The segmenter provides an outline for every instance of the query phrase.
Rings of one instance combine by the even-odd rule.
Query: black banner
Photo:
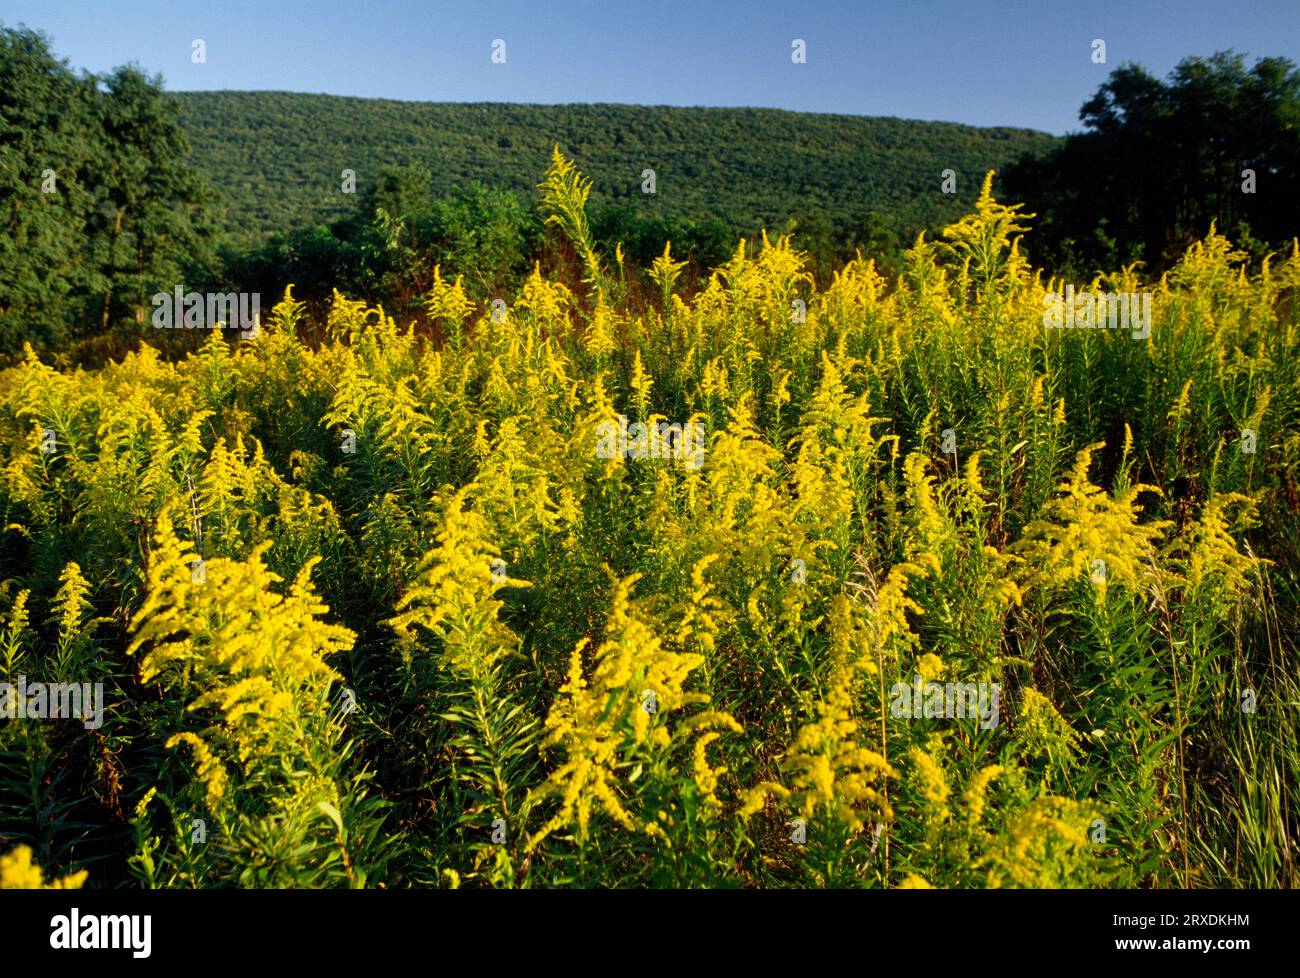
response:
[[[0,919],[6,965],[24,962],[81,965],[97,959],[127,968],[238,965],[329,966],[423,953],[451,942],[464,955],[489,954],[494,962],[533,955],[565,956],[564,946],[585,960],[642,946],[648,967],[674,944],[678,955],[734,963],[737,954],[808,954],[808,942],[858,942],[853,958],[921,955],[929,967],[965,968],[994,951],[1045,964],[1135,960],[1180,968],[1195,960],[1225,969],[1261,952],[1277,956],[1287,944],[1284,927],[1295,918],[1296,900],[1290,891],[487,891],[154,891],[124,890],[0,891]]]

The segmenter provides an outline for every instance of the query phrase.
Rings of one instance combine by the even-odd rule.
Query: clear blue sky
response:
[[[643,0],[470,0],[454,3],[413,0],[112,0],[3,0],[0,17],[7,27],[23,23],[52,35],[57,53],[76,67],[99,72],[130,61],[163,75],[168,89],[268,89],[434,101],[588,102],[767,107],[1030,127],[1059,133],[1078,128],[1077,111],[1114,66],[1133,60],[1162,76],[1183,56],[1230,48],[1251,56],[1282,55],[1300,63],[1300,0],[880,0]],[[496,37],[506,40],[506,64],[491,64],[490,47]],[[1093,38],[1106,40],[1108,64],[1089,60]],[[207,41],[207,64],[191,63],[192,39]],[[791,63],[793,38],[807,41],[807,64]]]

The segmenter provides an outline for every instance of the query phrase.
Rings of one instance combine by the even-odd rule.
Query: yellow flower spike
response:
[[[224,765],[213,755],[204,741],[193,733],[185,732],[171,736],[164,745],[170,749],[182,744],[190,745],[198,765],[198,778],[205,785],[208,808],[214,815],[219,811],[227,789],[228,775]]]
[[[1135,501],[1142,492],[1160,492],[1154,485],[1134,484],[1115,497],[1089,482],[1088,474],[1093,454],[1104,443],[1097,443],[1080,450],[1069,479],[1058,487],[1058,495],[1044,506],[1042,517],[1026,526],[1023,538],[1011,548],[1022,559],[1021,578],[1028,583],[1051,591],[1088,575],[1098,586],[1099,599],[1106,586],[1117,582],[1137,590],[1152,579],[1151,559],[1156,545],[1172,522],[1167,520],[1141,524],[1136,520],[1142,508]]]
[[[923,798],[935,821],[941,821],[947,817],[948,813],[947,801],[950,793],[943,770],[930,754],[918,747],[913,747],[909,752],[909,757],[919,780]]]
[[[403,642],[414,642],[418,630],[442,640],[441,660],[448,668],[473,675],[516,648],[519,640],[498,618],[503,603],[494,596],[504,587],[527,588],[531,583],[508,576],[495,546],[488,542],[486,520],[473,508],[467,506],[468,497],[479,489],[473,482],[450,496],[444,505],[443,526],[437,538],[438,545],[422,557],[411,587],[397,600],[397,615],[387,621]],[[469,622],[486,620],[487,642],[465,643],[459,639],[472,630]]]
[[[634,574],[615,582],[613,602],[604,640],[595,651],[590,679],[584,676],[582,653],[590,644],[583,638],[571,654],[568,680],[556,698],[545,723],[547,734],[542,745],[562,751],[565,761],[531,797],[534,802],[551,797],[560,797],[559,811],[529,839],[526,849],[531,851],[559,828],[576,823],[580,840],[586,836],[593,813],[602,812],[626,829],[635,830],[637,820],[627,809],[616,765],[645,747],[667,749],[678,735],[691,735],[710,727],[737,730],[736,722],[726,714],[709,711],[688,718],[673,732],[667,727],[667,717],[687,706],[706,703],[709,697],[683,689],[689,674],[704,663],[703,655],[670,651],[631,606],[631,590],[642,575]]]
[[[424,301],[425,307],[431,319],[444,318],[458,330],[475,306],[466,294],[462,286],[462,276],[458,275],[453,283],[448,283],[442,279],[440,265],[435,265],[433,284]]]
[[[966,810],[967,819],[973,825],[978,824],[982,817],[986,802],[986,792],[992,781],[1004,772],[1003,766],[995,764],[984,767],[972,778],[963,794]]]
[[[1249,524],[1254,515],[1257,504],[1251,497],[1236,493],[1216,493],[1206,501],[1197,517],[1165,548],[1162,555],[1181,571],[1187,587],[1193,591],[1208,593],[1217,604],[1231,603],[1250,588],[1252,577],[1271,562],[1240,551],[1231,530],[1233,523]],[[1229,512],[1234,507],[1240,507],[1236,519],[1230,519]]]
[[[666,240],[663,254],[654,260],[650,274],[650,278],[659,287],[661,295],[667,300],[671,295],[681,272],[688,263],[684,261],[673,261],[671,254],[671,242]]]
[[[145,600],[132,620],[128,654],[142,653],[141,680],[183,690],[196,681],[205,690],[188,704],[187,712],[211,720],[203,738],[190,731],[177,732],[165,742],[169,749],[185,743],[193,751],[210,810],[217,814],[229,792],[228,762],[246,768],[255,761],[280,764],[281,758],[271,756],[267,746],[276,742],[285,719],[298,711],[315,708],[328,685],[340,677],[323,659],[351,647],[355,636],[347,629],[321,620],[328,611],[311,586],[310,571],[317,561],[309,559],[285,594],[279,593],[281,581],[262,561],[271,541],[257,545],[245,562],[216,557],[207,561],[202,576],[191,565],[198,557],[178,539],[168,511],[159,516],[147,571]]]

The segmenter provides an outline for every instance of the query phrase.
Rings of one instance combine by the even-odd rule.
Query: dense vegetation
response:
[[[201,179],[187,163],[188,146],[176,122],[177,109],[161,90],[160,82],[128,66],[101,78],[76,73],[51,55],[47,39],[29,30],[0,28],[0,270],[0,352],[18,348],[27,340],[41,347],[62,347],[70,336],[102,335],[127,323],[138,330],[146,300],[163,283],[173,283],[208,251],[203,220],[208,199]]]
[[[509,296],[539,260],[550,270],[566,262],[542,233],[533,181],[559,140],[593,173],[590,222],[596,246],[607,259],[645,268],[670,243],[687,264],[683,284],[687,289],[730,256],[740,235],[754,236],[763,228],[796,229],[813,273],[822,281],[859,249],[891,264],[923,229],[935,230],[970,207],[982,173],[1055,144],[1050,137],[1029,131],[750,109],[704,109],[603,105],[540,106],[428,104],[276,93],[177,93],[196,164],[226,201],[221,222],[227,236],[225,278],[251,291],[277,295],[289,281],[314,311],[326,306],[334,289],[384,306],[401,321],[422,317],[420,298],[430,287],[433,266],[465,277],[465,287],[475,299]]]
[[[861,252],[892,276],[920,232],[934,233],[972,206],[980,174],[1005,166],[1007,187],[1038,219],[1025,251],[1040,268],[1078,278],[1140,261],[1150,276],[1164,271],[1216,221],[1255,262],[1287,245],[1300,199],[1300,75],[1286,59],[1263,58],[1250,68],[1235,54],[1186,59],[1163,83],[1133,64],[1118,68],[1081,111],[1084,130],[1061,141],[1032,131],[762,110],[583,105],[425,104],[269,92],[164,93],[160,81],[127,67],[102,77],[73,73],[39,33],[0,28],[0,257],[0,358],[12,360],[25,342],[95,364],[134,346],[159,291],[278,294],[291,282],[314,315],[324,315],[335,290],[428,326],[421,300],[433,285],[433,268],[463,279],[468,296],[483,303],[515,293],[537,263],[549,274],[570,275],[576,259],[564,239],[545,233],[532,180],[559,142],[593,175],[588,219],[595,249],[605,261],[631,269],[633,305],[655,294],[644,270],[669,242],[684,267],[680,285],[688,295],[731,255],[740,237],[794,230],[814,279],[824,286],[841,265]]]
[[[953,221],[972,206],[982,174],[1013,162],[1026,152],[1047,150],[1056,140],[1030,130],[755,109],[650,107],[621,105],[547,105],[414,103],[288,92],[174,92],[196,167],[222,195],[224,229],[242,244],[260,244],[268,235],[350,217],[354,203],[342,190],[342,170],[355,171],[358,194],[375,185],[384,167],[417,168],[428,174],[427,191],[437,199],[477,183],[532,197],[534,184],[558,141],[591,173],[593,211],[619,206],[638,216],[678,223],[720,221],[732,232],[755,235],[761,228],[782,229],[791,218],[864,225],[869,214],[913,231]],[[942,170],[952,168],[958,176],[955,195],[941,193]],[[642,193],[643,170],[655,170],[655,195]]]
[[[746,243],[693,296],[680,293],[681,264],[666,252],[646,272],[657,294],[631,307],[636,278],[595,247],[582,178],[557,154],[541,186],[546,215],[577,261],[571,279],[531,274],[507,306],[488,310],[439,273],[425,298],[440,343],[340,294],[317,323],[288,292],[256,336],[238,342],[214,329],[194,355],[168,362],[151,344],[97,371],[52,368],[33,354],[0,375],[1,661],[5,675],[106,684],[110,708],[98,730],[73,721],[0,723],[0,838],[23,846],[0,866],[0,885],[63,884],[167,886],[1280,886],[1297,884],[1300,573],[1300,301],[1300,250],[1256,268],[1217,233],[1195,244],[1160,282],[1118,272],[1091,288],[1153,295],[1150,331],[1045,328],[1044,309],[1063,287],[1030,269],[1020,249],[1021,215],[983,191],[972,214],[908,251],[896,278],[856,259],[819,288],[788,239]],[[898,715],[891,690],[916,678],[999,686],[999,721]],[[702,425],[703,444],[665,454],[654,440],[601,452],[605,430],[629,422]]]
[[[1269,249],[1281,246],[1295,233],[1300,206],[1300,71],[1286,58],[1262,58],[1248,68],[1244,56],[1226,52],[1207,58],[1187,57],[1162,81],[1135,64],[1120,66],[1080,110],[1084,131],[1074,134],[1039,159],[1029,156],[1006,174],[1006,191],[1038,215],[1038,227],[1028,242],[1031,256],[1050,267],[1089,277],[1096,268],[1111,268],[1141,260],[1151,271],[1166,269],[1215,221],[1258,261]]]

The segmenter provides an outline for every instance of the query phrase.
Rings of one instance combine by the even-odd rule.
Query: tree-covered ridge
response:
[[[438,197],[476,182],[532,196],[535,180],[557,142],[567,148],[593,178],[592,206],[627,205],[641,215],[696,220],[719,219],[740,232],[783,227],[791,217],[810,219],[820,211],[839,222],[865,220],[867,213],[883,214],[905,228],[934,226],[957,219],[973,204],[982,174],[1057,143],[1053,136],[1029,130],[762,109],[652,107],[625,105],[550,105],[417,103],[294,93],[221,91],[173,93],[193,147],[193,161],[226,201],[226,226],[238,242],[252,245],[274,232],[342,218],[352,213],[354,198],[342,192],[342,170],[354,170],[359,194],[384,166],[418,166],[433,171],[431,192]],[[942,170],[957,173],[956,194],[941,193]],[[656,194],[642,193],[643,170],[655,170]]]

